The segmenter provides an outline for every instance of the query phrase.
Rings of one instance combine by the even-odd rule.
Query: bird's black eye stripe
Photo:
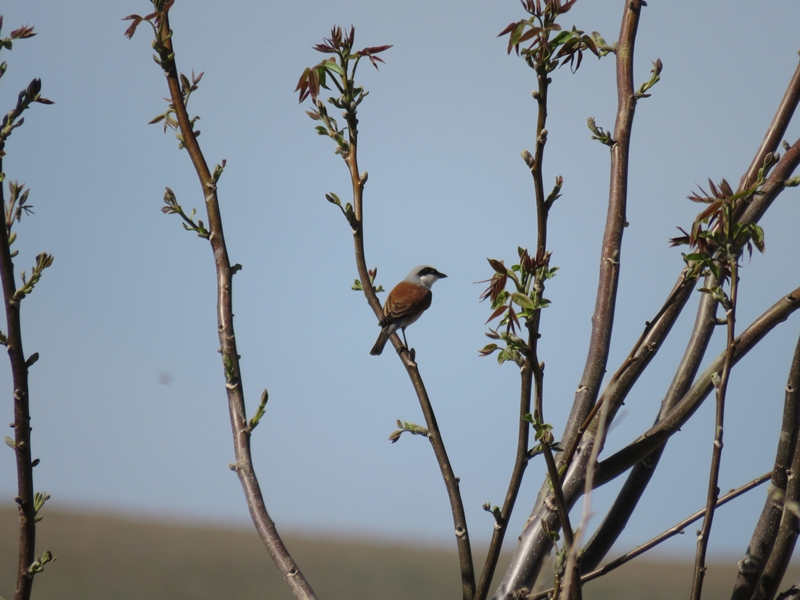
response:
[[[434,274],[434,275],[438,275],[439,274],[437,270],[431,267],[425,267],[418,272],[418,276],[422,277],[422,276]]]

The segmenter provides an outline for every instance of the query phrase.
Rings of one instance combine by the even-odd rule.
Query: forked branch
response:
[[[619,277],[622,237],[626,221],[627,185],[631,131],[637,98],[633,80],[633,59],[635,42],[642,2],[626,0],[619,39],[616,46],[616,59],[618,107],[613,139],[609,141],[611,149],[611,167],[608,209],[600,256],[599,277],[589,348],[583,373],[561,442],[565,448],[571,447],[577,438],[579,429],[596,401],[607,363],[614,318]],[[544,486],[522,533],[510,566],[494,598],[499,599],[531,589],[552,543],[549,532],[557,528],[557,514],[545,503],[550,491]],[[589,442],[574,459],[581,462],[572,472],[580,474],[570,480],[564,479],[564,494],[567,511],[573,505],[580,492],[588,461],[592,455],[592,446]]]
[[[583,564],[585,568],[593,568],[599,564],[627,523],[660,460],[664,447],[662,446],[633,468],[612,507],[584,551]],[[715,327],[717,302],[712,296],[705,294],[701,300],[690,339],[669,389],[662,403],[656,422],[662,418],[689,389],[698,371]],[[789,81],[787,88],[762,142],[745,174],[741,178],[737,193],[741,193],[755,184],[764,165],[777,150],[800,99],[800,64]],[[737,219],[743,224],[756,222],[783,188],[783,183],[793,171],[796,151],[795,147],[779,162],[766,185],[761,188],[758,195],[744,198],[736,210]],[[719,285],[717,279],[710,273],[703,284],[709,290]],[[687,268],[683,269],[676,285],[686,281]],[[753,204],[755,208],[742,218],[743,212]],[[624,400],[627,390],[618,398]],[[602,395],[607,396],[608,389]]]
[[[605,575],[655,547],[674,536],[683,533],[686,527],[702,518],[705,513],[705,507],[674,526],[643,544],[604,565],[603,567],[582,575],[581,580],[582,584]],[[719,507],[750,490],[755,488],[767,481],[771,474],[767,473],[740,487],[732,490],[718,499],[715,507]],[[548,597],[553,592],[552,588],[534,594],[528,597],[527,600],[542,600]]]
[[[783,571],[790,561],[792,553],[784,545],[776,546],[784,511],[787,507],[786,499],[789,479],[794,476],[791,470],[792,461],[797,448],[800,419],[800,338],[798,338],[793,357],[786,387],[782,423],[773,471],[761,516],[754,530],[744,558],[739,563],[739,569],[731,600],[750,600],[757,591],[768,560],[773,562],[772,569],[781,568],[781,578]],[[772,581],[773,577],[769,575],[768,581]]]

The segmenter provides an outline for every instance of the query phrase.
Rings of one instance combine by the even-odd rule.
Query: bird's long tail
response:
[[[390,336],[390,335],[387,331],[382,329],[375,344],[370,352],[371,355],[375,356],[381,354]]]

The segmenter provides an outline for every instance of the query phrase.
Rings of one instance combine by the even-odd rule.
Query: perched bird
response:
[[[413,269],[404,280],[399,283],[392,289],[387,298],[384,307],[384,315],[378,323],[382,328],[375,345],[369,354],[380,356],[388,339],[396,330],[400,329],[403,335],[405,345],[405,328],[419,319],[423,312],[431,305],[432,297],[431,287],[439,279],[448,277],[431,266],[421,265]]]

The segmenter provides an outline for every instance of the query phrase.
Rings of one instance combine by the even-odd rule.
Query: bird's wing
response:
[[[382,326],[390,325],[413,315],[419,315],[431,305],[432,297],[431,291],[423,286],[418,285],[406,282],[400,282],[392,291],[387,299],[384,309],[384,316],[379,323]]]

